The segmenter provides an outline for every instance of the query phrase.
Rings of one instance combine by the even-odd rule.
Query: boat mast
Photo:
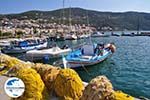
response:
[[[137,23],[138,21],[137,26],[137,34],[141,33],[139,32],[140,30],[140,23],[139,14],[137,20],[138,20]]]
[[[88,28],[90,26],[89,21],[88,10],[86,10],[86,12],[87,24]]]
[[[71,20],[72,22],[71,15],[71,5],[69,8],[69,21],[70,33],[72,29],[72,24]]]
[[[86,10],[86,12],[87,24],[88,29],[87,30],[88,36],[90,33],[90,24],[89,19],[88,10]],[[89,43],[92,44],[92,40],[90,35],[89,38]]]
[[[62,13],[63,18],[63,22],[62,22],[64,26],[65,22],[64,19],[65,21],[65,8],[64,10],[65,4],[65,0],[63,0],[63,12],[62,10],[63,15]]]
[[[71,0],[69,0],[69,7],[68,16],[69,24],[68,22],[68,26],[69,34],[72,30],[72,24],[71,20],[72,22],[71,13]]]

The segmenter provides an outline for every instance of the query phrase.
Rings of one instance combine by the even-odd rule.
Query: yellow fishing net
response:
[[[39,63],[35,63],[34,66],[31,67],[36,70],[41,76],[44,76],[47,71],[47,70],[52,69],[58,69],[58,67],[56,67],[46,64]]]
[[[41,79],[40,75],[33,69],[29,68],[24,68],[26,69],[19,69],[16,74],[16,78],[17,77],[23,80],[23,81],[25,85],[25,90],[24,94],[20,97],[16,99],[13,100],[48,100],[48,98],[49,98],[47,93],[46,88],[42,80]]]
[[[11,67],[12,67],[17,64],[21,62],[21,63],[24,62],[14,57],[11,57],[4,54],[0,54],[0,62],[1,64],[5,63],[6,66]]]
[[[60,68],[51,66],[51,65],[44,64],[38,63],[36,63],[32,68],[36,70],[41,76],[42,79],[49,91],[50,94],[53,90],[54,88],[54,85],[53,87],[56,78],[59,72]]]
[[[82,81],[78,75],[74,70],[70,69],[61,69],[55,81],[55,82],[54,86],[56,94],[62,99],[65,100],[79,100],[82,95],[82,91],[84,90],[84,85],[83,87]]]
[[[51,91],[51,90],[53,86],[54,80],[55,80],[57,75],[59,71],[59,68],[58,67],[54,67],[50,65],[38,63],[34,64],[35,63],[25,62],[20,60],[16,58],[8,56],[4,54],[1,54],[0,57],[0,67],[3,68],[4,66],[4,70],[0,70],[0,75],[1,75],[7,72],[7,75],[10,76],[15,76],[16,72],[21,68],[31,68],[36,70],[37,72],[38,73],[39,73],[46,86],[47,86],[50,91]]]
[[[0,76],[8,71],[10,69],[7,67],[5,67],[5,64],[0,64],[0,70],[1,68],[0,72]]]
[[[49,92],[52,92],[54,89],[54,83],[58,74],[59,74],[60,69],[58,68],[57,68],[53,67],[55,68],[50,68],[46,70],[44,76],[42,78],[45,84],[49,90]]]
[[[24,62],[20,60],[13,57],[8,56],[4,54],[0,54],[0,67],[6,66],[5,67],[5,69],[1,71],[0,70],[0,75],[2,75],[3,74],[11,68],[15,66],[16,65],[21,64],[19,63],[24,63]]]
[[[114,92],[115,98],[114,100],[134,100],[134,97],[130,96],[129,95],[124,93],[120,91],[116,91]]]
[[[81,100],[113,100],[114,96],[113,95],[113,89],[112,85],[108,79],[104,76],[99,76],[95,78],[90,81],[90,82],[86,87],[83,93]]]

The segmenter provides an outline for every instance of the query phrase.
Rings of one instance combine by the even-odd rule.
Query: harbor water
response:
[[[114,53],[112,57],[101,63],[93,66],[82,68],[76,69],[83,81],[89,82],[91,79],[99,75],[105,75],[109,78],[113,85],[116,91],[117,90],[121,90],[131,95],[136,97],[143,96],[149,98],[150,98],[150,37],[144,36],[139,36],[130,37],[126,36],[116,37],[110,36],[112,37],[100,37],[92,38],[92,41],[98,43],[103,43],[114,42],[117,48],[116,52]],[[62,46],[65,44],[69,45],[70,47],[74,47],[85,42],[89,42],[81,38],[81,40],[65,41],[58,42],[56,43],[60,46]],[[19,58],[24,59],[25,56],[21,54],[22,55],[13,55]],[[54,60],[50,62],[51,64],[55,61]]]

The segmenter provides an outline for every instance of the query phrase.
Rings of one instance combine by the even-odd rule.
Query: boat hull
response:
[[[26,53],[26,58],[31,61],[34,61],[47,59],[58,58],[62,57],[63,54],[64,56],[68,54],[70,51],[71,53],[71,49],[68,49],[62,50],[59,52],[52,51],[51,49],[47,49],[46,51],[42,50],[33,50]]]
[[[109,35],[91,35],[91,37],[109,37]]]
[[[14,49],[6,49],[2,50],[3,53],[8,54],[14,54],[21,53],[25,53],[27,51],[25,49],[17,48],[19,49],[16,48]]]
[[[6,48],[2,49],[2,52],[8,54],[13,54],[20,53],[24,53],[30,50],[39,49],[47,47],[47,42],[45,42],[45,43],[34,46],[24,47],[18,47],[10,48]]]
[[[92,62],[84,61],[67,61],[67,66],[71,68],[77,68],[82,67],[95,65],[102,62],[108,58],[113,54],[111,52],[110,54],[102,59],[97,60]]]

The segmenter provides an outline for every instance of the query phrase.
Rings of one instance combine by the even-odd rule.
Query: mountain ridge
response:
[[[139,13],[150,14],[149,12],[145,12],[131,11],[126,11],[120,12],[106,11],[102,11],[94,10],[86,9],[78,7],[72,7],[72,9],[79,9],[91,11],[100,12],[105,13],[103,12],[108,13]],[[4,14],[0,14],[1,15],[15,15],[29,12],[33,12],[31,11],[36,12],[36,11],[39,12],[49,12],[53,11],[62,10],[61,8],[59,9],[54,9],[49,11],[47,10],[33,10],[25,11],[17,13],[12,13]],[[68,8],[63,8],[66,9],[70,9]]]
[[[91,10],[87,10],[82,8],[80,8],[74,7],[76,8],[71,8],[72,25],[73,24],[87,24],[87,16],[88,14],[89,21],[92,27],[93,26],[97,28],[97,29],[101,29],[103,27],[110,27],[114,30],[150,30],[150,13],[140,12],[131,11],[123,12],[107,12]],[[59,23],[62,18],[62,13],[63,9],[55,9],[57,10],[47,11],[33,10],[24,12],[17,14],[6,14],[0,15],[0,19],[5,18],[11,19],[15,18],[20,20],[25,19],[35,19],[33,20],[40,19],[45,19],[49,21],[47,22],[54,22]],[[69,22],[69,8],[65,8],[64,10],[65,14],[65,24],[68,24]]]

